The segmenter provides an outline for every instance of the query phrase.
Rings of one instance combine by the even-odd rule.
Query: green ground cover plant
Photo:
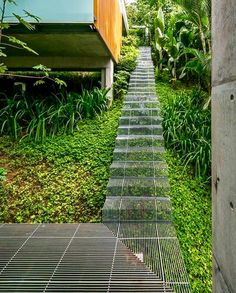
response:
[[[44,222],[63,223],[100,221],[100,212],[106,196],[106,188],[109,176],[109,168],[111,164],[120,113],[122,104],[121,101],[115,101],[113,107],[99,116],[92,119],[87,119],[78,123],[78,130],[74,131],[73,135],[63,134],[48,138],[41,144],[30,141],[14,142],[6,136],[0,137],[0,168],[6,171],[6,181],[0,181],[0,222],[35,223]]]
[[[208,293],[212,292],[212,251],[211,244],[212,240],[211,231],[211,206],[210,187],[208,182],[204,182],[201,178],[193,177],[190,170],[183,167],[181,160],[177,158],[175,153],[171,152],[168,152],[166,157],[169,169],[169,178],[171,189],[170,193],[173,211],[174,222],[184,257],[193,293]]]

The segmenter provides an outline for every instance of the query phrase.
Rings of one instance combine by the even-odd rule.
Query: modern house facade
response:
[[[122,36],[127,33],[128,25],[124,0],[44,0],[38,1],[22,0],[16,5],[8,3],[5,15],[7,16],[8,22],[13,24],[10,29],[10,34],[29,44],[32,49],[36,51],[38,55],[22,50],[18,50],[11,48],[7,51],[8,58],[4,61],[10,70],[28,70],[37,64],[42,64],[56,70],[102,70],[102,82],[103,86],[112,87],[114,63],[118,62],[121,48]],[[31,31],[18,24],[13,13],[24,17],[26,11],[40,18],[39,22],[32,18],[26,20],[35,25],[35,29]]]

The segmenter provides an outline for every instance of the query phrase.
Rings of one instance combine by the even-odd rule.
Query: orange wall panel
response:
[[[119,4],[119,0],[94,0],[94,14],[96,18],[95,26],[98,31],[106,44],[112,55],[114,60],[117,62],[120,54],[122,39],[122,15]]]

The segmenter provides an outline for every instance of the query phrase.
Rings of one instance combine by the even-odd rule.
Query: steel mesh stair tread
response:
[[[131,82],[129,84],[129,88],[132,87],[142,88],[145,87],[151,87],[155,88],[156,86],[155,81],[146,82],[142,81],[144,82],[133,82],[131,79]]]
[[[132,93],[137,91],[137,92],[141,93],[142,92],[146,93],[144,92],[151,92],[155,93],[155,89],[156,91],[155,87],[146,85],[147,86],[140,87],[134,86],[130,86],[128,89],[128,93],[131,92],[132,92]]]
[[[137,105],[136,109],[141,107],[145,108],[146,107],[150,104],[154,105],[156,108],[156,106],[160,106],[160,104],[156,98],[156,101],[150,100],[144,99],[146,100],[140,101],[124,101],[124,105],[123,109],[127,108],[127,106],[132,107],[130,106]],[[133,108],[135,108],[134,106]],[[154,108],[153,106],[152,108]]]
[[[126,161],[121,161],[123,160],[117,161],[113,161],[112,165],[110,167],[110,173],[111,177],[115,177],[119,176],[123,178],[126,177],[153,177],[168,176],[168,168],[166,163],[165,160],[159,161],[151,161],[150,159],[145,161],[127,161],[127,158]]]
[[[116,148],[127,147],[160,147],[164,145],[164,139],[162,135],[118,135],[116,139],[116,143],[115,146]]]
[[[123,125],[118,128],[118,135],[162,135],[163,131],[162,126],[160,125],[136,125],[138,126],[130,125]]]
[[[118,130],[121,129],[147,129],[145,128],[150,129],[162,129],[162,126],[160,125],[123,125],[121,126],[120,127],[119,125]]]
[[[148,96],[144,94],[140,93],[138,94],[135,96],[136,95],[131,95],[127,94],[125,98],[125,101],[136,101],[136,97],[138,99],[148,100],[152,99],[156,101],[157,97],[155,94],[151,95],[148,95]]]
[[[127,126],[138,125],[143,126],[151,124],[152,125],[161,125],[162,121],[162,118],[159,116],[121,116],[119,122],[121,127],[122,126]]]
[[[154,196],[158,196],[163,197],[168,195],[170,187],[167,177],[156,177],[152,178],[144,177],[110,177],[107,188],[109,196],[150,196],[150,197]]]
[[[110,177],[108,185],[108,187],[118,186],[116,187],[130,186],[134,186],[134,185],[139,183],[141,188],[144,184],[144,187],[149,184],[155,184],[159,186],[168,187],[169,187],[169,183],[168,178],[167,176],[151,177],[139,177],[135,176],[131,177],[132,176],[126,177],[119,176],[115,177]]]
[[[132,147],[128,146],[129,147],[118,147],[114,149],[114,152],[140,152],[138,151],[143,152],[141,151],[145,152],[152,153],[152,152],[165,153],[165,148],[163,146],[157,147],[148,147],[136,146]]]
[[[139,83],[143,85],[141,86],[145,86],[150,84],[151,86],[155,81],[154,76],[153,78],[151,77],[144,79],[146,78],[142,78],[131,76],[130,81],[130,83],[135,84]]]
[[[123,108],[122,111],[124,112],[128,111],[126,112],[131,111],[142,111],[140,112],[144,111],[142,112],[153,111],[158,111],[156,110],[160,111],[160,109],[155,107],[156,108],[130,108],[132,109],[128,108]]]
[[[169,198],[160,197],[130,196],[116,197],[118,196],[108,196],[105,202],[103,210],[103,222],[107,224],[108,223],[118,223],[120,226],[120,231],[129,224],[131,228],[135,228],[134,230],[138,231],[142,234],[142,229],[139,227],[145,227],[145,231],[147,230],[146,228],[154,225],[155,230],[157,223],[170,222],[172,218],[171,211],[171,203]],[[112,230],[115,235],[124,238],[124,235],[117,235],[117,231]],[[156,237],[158,236],[153,234],[149,237]],[[130,230],[128,237],[131,237],[131,232]],[[162,237],[166,236],[162,232]],[[115,226],[118,227],[118,225]]]
[[[138,139],[146,139],[144,138],[149,139],[156,139],[163,140],[163,136],[161,135],[118,135],[117,138],[117,140]]]

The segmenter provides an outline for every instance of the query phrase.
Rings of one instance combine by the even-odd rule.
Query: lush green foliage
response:
[[[189,175],[188,170],[184,169],[180,160],[176,158],[176,154],[169,154],[167,156],[167,161],[169,168],[169,177],[171,188],[171,195],[174,219],[175,226],[184,256],[186,265],[189,275],[193,293],[208,293],[212,292],[212,267],[211,238],[211,209],[210,186],[199,178],[193,178]]]
[[[138,54],[138,38],[132,35],[130,35],[124,38],[123,39],[123,43],[122,47],[121,54],[118,65],[116,66],[115,71],[113,89],[115,98],[119,98],[124,96],[126,94],[128,87],[130,75],[131,72],[135,69],[136,65],[136,61]]]
[[[63,94],[53,95],[44,99],[20,96],[16,95],[12,98],[10,98],[3,96],[0,102],[1,102],[2,107],[0,111],[0,128],[1,134],[5,134],[9,135],[15,140],[21,137],[27,137],[34,138],[35,141],[43,141],[48,136],[52,136],[59,132],[73,133],[77,126],[78,121],[87,118],[91,118],[107,109],[108,106],[107,95],[108,90],[95,88],[91,91],[83,90],[81,95],[72,92]]]
[[[0,222],[77,222],[100,221],[100,209],[102,208],[106,195],[106,188],[109,176],[109,168],[111,164],[121,106],[121,102],[117,101],[111,109],[98,117],[79,122],[77,131],[72,135],[59,135],[52,138],[47,138],[44,143],[40,144],[23,140],[21,143],[14,143],[7,137],[0,137],[0,167],[7,171],[6,181],[0,184]]]
[[[211,82],[211,52],[210,29],[210,0],[175,0],[169,1],[157,0],[138,0],[133,6],[129,8],[129,13],[131,17],[132,24],[145,25],[149,30],[149,42],[153,48],[153,57],[159,70],[159,76],[164,70],[169,73],[169,79],[175,81],[182,78],[186,81],[196,81],[210,93]]]
[[[185,166],[189,164],[193,167],[195,175],[200,176],[210,176],[211,162],[211,114],[209,109],[203,109],[204,101],[205,103],[206,94],[199,89],[184,91],[174,89],[169,85],[158,83],[158,94],[159,92],[162,107],[163,123],[164,134],[166,145],[169,148],[174,150],[181,158]]]

